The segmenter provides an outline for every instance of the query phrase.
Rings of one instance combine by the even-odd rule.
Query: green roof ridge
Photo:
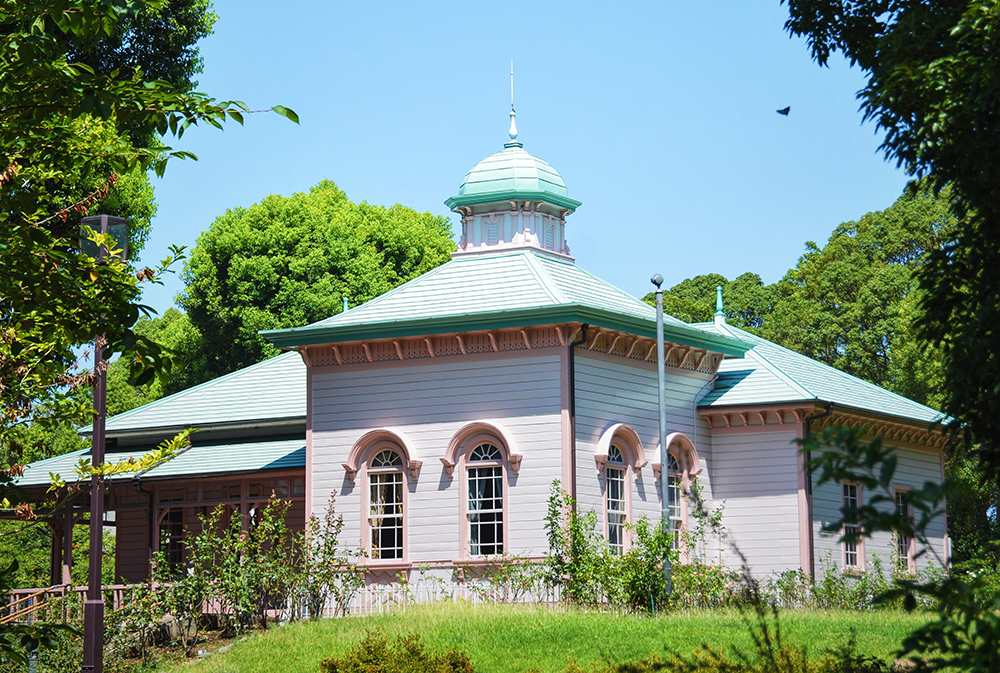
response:
[[[376,306],[393,296],[399,293],[412,283],[431,277],[439,273],[445,268],[464,260],[457,258],[453,258],[444,264],[429,270],[364,303],[358,305],[349,310],[357,309],[363,307]],[[330,324],[339,319],[348,312],[342,312],[319,321],[295,328],[289,328],[292,330],[299,330],[324,325]],[[279,331],[277,330],[262,330],[262,332],[267,331]]]
[[[530,251],[520,251],[522,256],[527,260],[527,266],[549,298],[556,304],[565,304],[569,303],[558,289],[545,268],[536,260],[539,256],[537,253],[525,254]]]
[[[865,387],[891,396],[910,405],[923,408],[937,414],[942,422],[946,421],[950,418],[942,412],[859,377],[854,376],[846,372],[821,361],[809,357],[781,345],[740,329],[726,325],[728,329],[744,333],[753,340],[765,341],[770,345],[795,357],[807,359],[810,364],[817,365],[826,371],[836,374],[839,378],[862,384]],[[823,400],[818,396],[814,397],[818,400]],[[897,415],[887,412],[882,412],[891,415]],[[753,349],[748,353],[752,353],[757,349]]]
[[[272,364],[280,359],[299,355],[293,352],[287,352],[229,373],[140,406],[125,412],[107,418],[105,422],[118,421],[136,415],[141,411],[144,412],[173,400],[181,399],[197,391],[250,371],[268,364]],[[92,425],[77,427],[77,432],[83,433],[92,431]]]
[[[811,391],[803,385],[794,380],[791,376],[786,373],[777,365],[772,362],[754,348],[746,353],[759,362],[785,383],[802,394],[809,399],[820,400],[819,396]],[[737,338],[741,338],[735,330],[751,336],[755,336],[743,330],[739,330],[728,325],[724,324],[719,326],[720,330],[728,332],[730,336]],[[790,349],[785,349],[793,353]],[[801,354],[795,353],[797,355],[801,356]]]

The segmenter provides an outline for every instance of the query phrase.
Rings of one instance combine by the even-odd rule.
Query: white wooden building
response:
[[[566,242],[567,218],[578,206],[554,168],[525,152],[512,127],[510,143],[469,171],[457,195],[446,202],[461,219],[461,239],[451,261],[363,305],[302,328],[267,332],[265,336],[288,353],[108,420],[109,456],[152,446],[182,426],[200,427],[191,451],[144,476],[148,495],[112,487],[108,508],[119,511],[119,576],[140,580],[150,551],[176,542],[182,525],[193,525],[197,508],[223,501],[243,512],[281,479],[299,518],[321,513],[333,491],[346,523],[344,541],[366,551],[373,584],[427,567],[448,581],[461,581],[456,569],[504,552],[540,559],[547,547],[543,516],[554,479],[585,509],[597,511],[600,531],[617,551],[630,547],[626,522],[661,516],[654,308],[577,267]],[[690,325],[668,316],[665,321],[670,514],[675,529],[690,528],[693,517],[683,493],[696,479],[710,509],[723,505],[727,542],[738,545],[757,575],[799,569],[815,573],[826,560],[840,568],[862,568],[878,553],[888,560],[896,544],[913,564],[913,543],[881,538],[850,547],[819,531],[846,499],[867,497],[857,484],[816,486],[805,468],[795,440],[825,424],[866,425],[899,450],[898,492],[942,478],[944,436],[928,429],[939,413],[726,324],[721,313],[712,324]],[[21,485],[41,488],[49,475],[88,451],[30,465]],[[682,552],[719,558],[718,542],[709,540],[707,547]],[[947,545],[944,519],[932,530],[939,552]],[[724,545],[721,560],[736,565],[736,557]]]

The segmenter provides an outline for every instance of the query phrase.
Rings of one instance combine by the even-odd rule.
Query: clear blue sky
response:
[[[807,240],[823,242],[837,224],[890,205],[905,186],[906,176],[882,158],[872,123],[862,125],[855,94],[864,85],[860,72],[839,61],[824,70],[811,61],[804,43],[782,31],[787,11],[778,1],[665,1],[647,3],[445,2],[425,3],[214,0],[219,19],[214,34],[200,44],[205,66],[198,89],[221,99],[240,99],[255,109],[282,103],[300,114],[300,127],[272,114],[250,115],[245,127],[192,129],[172,146],[195,152],[201,160],[171,163],[163,179],[153,179],[159,208],[144,259],[161,259],[170,243],[193,246],[200,232],[229,208],[251,205],[269,194],[289,195],[329,178],[355,201],[390,205],[398,202],[421,211],[450,215],[442,202],[456,192],[467,170],[503,146],[509,121],[509,58],[514,57],[519,137],[527,151],[549,162],[564,176],[570,195],[584,203],[569,219],[567,239],[578,264],[636,296],[650,291],[649,275],[659,271],[670,285],[697,274],[717,272],[731,278],[750,270],[772,283],[796,262]],[[162,313],[183,286],[172,277],[163,288],[149,288],[144,300]],[[774,111],[791,105],[788,118]]]

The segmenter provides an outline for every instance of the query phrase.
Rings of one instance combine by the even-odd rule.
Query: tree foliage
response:
[[[206,379],[206,359],[204,342],[200,333],[191,323],[187,314],[171,308],[158,317],[141,317],[133,328],[136,333],[151,340],[172,354],[173,364],[170,370],[141,386],[131,385],[130,364],[121,359],[111,363],[108,369],[107,410],[109,416],[117,415],[198,384]]]
[[[108,74],[117,72],[119,78],[128,77],[138,71],[145,80],[165,82],[178,91],[189,93],[198,85],[194,78],[203,71],[203,61],[196,46],[199,40],[210,35],[218,15],[213,12],[211,0],[169,0],[160,4],[148,4],[117,20],[110,34],[99,36],[66,36],[65,45],[68,61],[88,66],[96,72]],[[146,145],[155,141],[155,134],[139,128],[124,128],[133,144]]]
[[[131,330],[143,309],[138,303],[140,281],[157,279],[156,269],[137,269],[114,259],[98,260],[78,252],[79,217],[135,174],[137,191],[149,188],[141,184],[147,167],[162,173],[169,158],[193,156],[156,143],[138,146],[117,131],[134,128],[139,136],[181,135],[186,127],[200,122],[218,126],[228,117],[241,123],[245,104],[218,102],[202,94],[182,92],[170,83],[145,78],[141,71],[100,71],[68,58],[68,41],[100,41],[113,35],[120,22],[135,19],[144,9],[164,7],[159,0],[47,0],[43,2],[8,0],[0,4],[0,440],[9,448],[12,429],[29,421],[85,418],[92,408],[72,390],[89,379],[77,375],[75,347],[92,341],[99,334],[108,335],[108,345],[99,356],[106,359],[116,352],[127,353],[136,370],[166,369],[170,362],[156,344]],[[160,265],[160,272],[178,255],[176,251]],[[279,106],[273,109],[294,119],[293,112]]]
[[[930,252],[939,249],[956,222],[950,211],[950,189],[936,197],[928,188],[906,192],[888,209],[869,213],[858,220],[838,225],[823,248],[807,242],[807,252],[777,285],[777,300],[761,331],[766,338],[864,379],[926,403],[936,401],[931,379],[940,361],[938,356],[928,358],[929,349],[911,329],[919,317],[915,274]]]
[[[664,292],[664,312],[685,322],[712,322],[716,309],[716,287],[722,287],[725,299],[724,312],[728,323],[756,333],[774,309],[775,294],[773,286],[766,286],[758,274],[747,272],[730,281],[720,274],[706,274],[687,279]],[[655,306],[655,293],[650,293],[643,298],[648,303]]]
[[[301,326],[341,312],[345,297],[352,305],[365,302],[447,261],[454,247],[449,219],[419,213],[398,204],[390,208],[351,202],[333,182],[323,181],[306,192],[287,197],[273,195],[248,208],[235,208],[215,220],[207,231],[200,236],[182,275],[187,287],[179,300],[203,340],[206,378],[222,375],[276,354],[277,350],[256,333],[260,330]]]
[[[996,47],[996,35],[1000,28],[1000,2],[991,0],[788,0],[790,15],[785,27],[794,35],[805,36],[814,59],[823,66],[838,51],[867,74],[868,82],[858,95],[864,115],[886,133],[882,145],[885,155],[918,177],[926,175],[935,191],[954,186],[953,210],[959,225],[938,250],[931,252],[918,277],[923,293],[919,326],[924,339],[941,347],[946,393],[945,410],[966,428],[965,439],[978,442],[976,452],[991,478],[1000,479],[1000,296],[995,289],[1000,286],[1000,135],[1000,51]]]

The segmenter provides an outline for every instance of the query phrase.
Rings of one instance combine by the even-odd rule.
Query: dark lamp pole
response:
[[[654,274],[651,279],[656,288],[656,334],[659,428],[660,461],[661,511],[661,527],[667,532],[670,528],[668,490],[668,452],[666,444],[665,365],[663,315],[663,294],[662,287],[663,279],[660,274]],[[672,571],[668,548],[664,550],[663,559],[663,571],[667,586],[668,596],[672,591]]]
[[[94,473],[91,484],[89,571],[87,597],[84,604],[84,632],[82,672],[103,673],[103,652],[104,606],[102,587],[104,493],[103,479]],[[95,338],[94,361],[95,380],[91,462],[94,467],[104,464],[107,375],[107,363],[103,356],[106,339],[103,334]],[[115,240],[116,256],[125,262],[128,252],[128,228],[126,219],[105,215],[82,218],[82,227],[88,227],[102,234],[110,234]],[[81,235],[81,252],[102,261],[110,253],[104,245],[99,246]]]
[[[124,261],[128,259],[128,225],[125,219],[118,217],[106,215],[84,217],[81,222],[81,228],[86,227],[91,229],[100,234],[110,234],[115,240],[115,247],[121,249],[121,254],[115,255]],[[81,231],[80,248],[83,253],[98,259],[102,259],[109,253],[103,245],[99,250],[96,243],[82,235]]]

